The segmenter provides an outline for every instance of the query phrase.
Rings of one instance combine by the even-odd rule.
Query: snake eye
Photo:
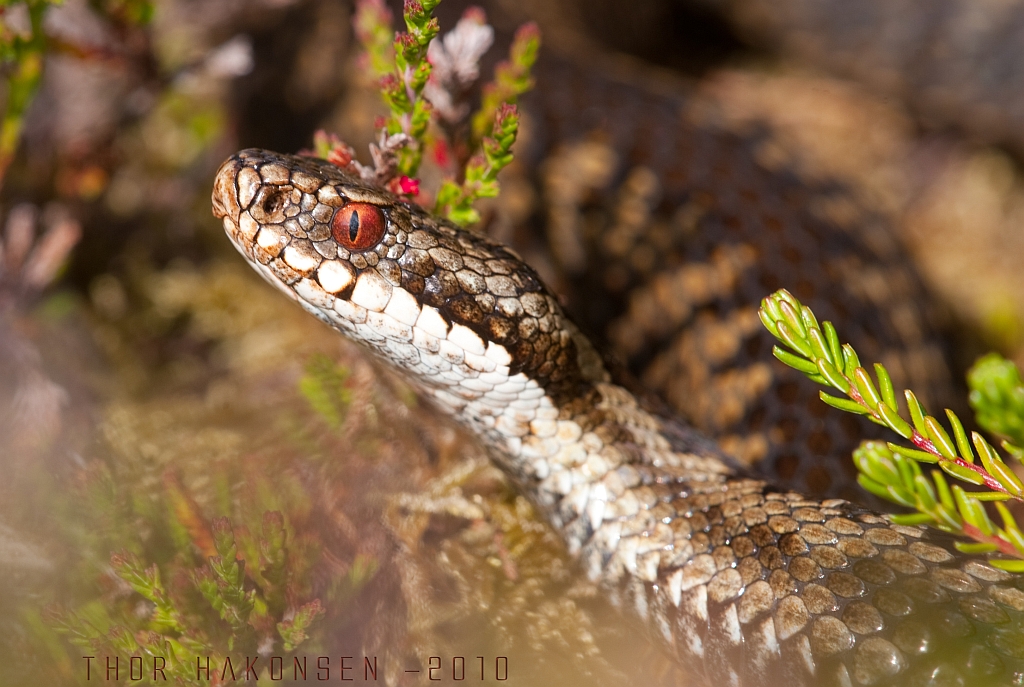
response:
[[[335,215],[332,221],[332,233],[335,240],[342,246],[351,251],[362,251],[374,246],[381,240],[385,231],[385,219],[379,207],[365,203],[350,203],[339,210]]]

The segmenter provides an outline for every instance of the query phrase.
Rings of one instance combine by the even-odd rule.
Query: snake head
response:
[[[324,322],[365,345],[429,386],[447,374],[451,382],[480,388],[521,372],[543,387],[567,383],[578,374],[575,344],[558,305],[531,268],[510,250],[478,234],[461,229],[322,160],[249,149],[232,156],[221,166],[214,183],[213,208],[235,246],[263,277]]]

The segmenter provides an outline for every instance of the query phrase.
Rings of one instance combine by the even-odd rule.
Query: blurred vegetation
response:
[[[1015,364],[996,353],[990,353],[979,360],[968,373],[968,381],[970,388],[969,401],[976,414],[979,424],[989,432],[1005,437],[1014,447],[1009,449],[1019,455],[1020,447],[1024,446],[1024,383],[1021,379],[1020,372]]]
[[[0,71],[3,75],[6,89],[3,116],[0,125],[0,183],[12,160],[20,140],[25,114],[41,82],[44,56],[49,46],[42,25],[44,15],[51,6],[59,4],[61,0],[29,0],[25,2],[4,2],[0,16]]]

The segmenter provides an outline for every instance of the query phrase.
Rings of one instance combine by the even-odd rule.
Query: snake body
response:
[[[671,406],[673,412],[716,440],[727,451],[776,484],[818,497],[864,498],[849,460],[842,462],[863,438],[882,438],[880,429],[823,408],[815,387],[794,370],[771,363],[771,337],[758,322],[755,306],[765,294],[785,286],[823,318],[833,320],[865,358],[882,361],[897,377],[895,384],[924,394],[928,407],[955,407],[934,306],[884,217],[865,207],[850,190],[833,182],[802,178],[782,165],[766,168],[762,151],[771,144],[770,132],[746,135],[717,126],[688,84],[666,78],[654,84],[648,75],[602,62],[583,64],[549,57],[539,63],[538,86],[521,104],[529,123],[527,139],[517,143],[517,155],[539,200],[525,224],[544,237],[545,250],[534,250],[515,233],[516,245],[537,264],[555,263],[546,274],[574,320],[592,339]]]
[[[495,461],[550,519],[588,576],[601,581],[615,601],[644,620],[699,682],[724,685],[761,685],[783,679],[794,685],[1019,684],[1024,680],[1024,586],[1019,579],[957,552],[948,538],[921,528],[896,526],[881,516],[842,500],[820,500],[777,489],[737,468],[714,444],[690,428],[646,408],[632,393],[612,382],[604,363],[537,276],[515,253],[485,237],[459,229],[320,160],[247,149],[225,161],[216,178],[212,205],[233,244],[260,274],[305,309],[401,371],[420,392],[483,439]]]

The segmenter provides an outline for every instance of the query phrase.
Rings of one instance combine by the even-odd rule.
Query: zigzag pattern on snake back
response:
[[[718,447],[693,430],[648,409],[611,378],[594,348],[579,332],[533,270],[508,249],[480,235],[458,229],[389,194],[363,184],[324,161],[247,149],[224,162],[214,183],[213,206],[231,241],[261,275],[315,316],[400,370],[419,391],[480,436],[497,462],[558,529],[588,575],[601,581],[616,601],[645,620],[694,676],[710,684],[761,685],[783,679],[794,685],[1013,684],[1024,680],[1024,594],[1022,580],[955,551],[949,538],[920,528],[894,526],[884,517],[839,499],[820,500],[775,488],[738,468]]]
[[[693,121],[696,106],[674,80],[654,93],[634,71],[618,76],[612,68],[583,68],[550,58],[539,65],[538,88],[522,104],[529,118],[528,137],[517,152],[542,200],[527,223],[545,239],[558,271],[556,288],[579,325],[685,419],[720,442],[724,449],[777,484],[819,497],[863,498],[849,455],[862,438],[883,436],[881,429],[828,409],[818,400],[818,389],[793,370],[773,363],[770,353],[773,342],[757,321],[756,306],[765,294],[786,286],[823,318],[832,320],[866,359],[883,361],[898,378],[895,384],[922,392],[931,408],[951,405],[950,380],[931,302],[884,218],[869,211],[839,184],[810,184],[783,170],[770,171],[755,162],[761,141]]]

